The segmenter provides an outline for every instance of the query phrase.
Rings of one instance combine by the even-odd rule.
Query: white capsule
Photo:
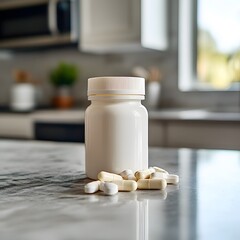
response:
[[[163,179],[161,178],[166,179],[167,179],[168,174],[161,172],[153,172],[155,173],[151,173],[150,178],[151,179]]]
[[[162,172],[168,174],[169,174],[167,171],[159,167],[154,166],[153,168],[154,168],[156,172]]]
[[[155,189],[164,190],[166,188],[167,184],[166,180],[164,179],[139,179],[137,183],[138,185],[138,189]]]
[[[94,193],[98,191],[99,191],[99,189],[100,181],[92,181],[94,182],[87,183],[84,187],[85,194],[86,193]]]
[[[118,186],[118,191],[135,191],[137,188],[137,182],[133,180],[116,180],[114,181],[111,182],[114,183]]]
[[[151,167],[151,168],[143,170],[142,170],[135,172],[135,176],[137,180],[142,179],[148,179],[150,177],[151,173],[155,172],[155,169]]]
[[[169,174],[166,179],[167,183],[170,184],[174,184],[175,185],[179,183],[179,176],[178,175],[170,174]]]
[[[114,195],[118,193],[118,186],[116,184],[109,182],[105,182],[103,186],[103,191],[105,195]]]
[[[120,173],[120,174],[124,180],[132,180],[136,181],[136,178],[133,173],[132,170],[128,169],[123,171]]]
[[[101,181],[99,186],[99,190],[102,191],[104,190],[104,184],[106,183]]]
[[[119,175],[103,171],[101,171],[98,175],[98,179],[101,181],[109,181],[120,180],[124,179]]]

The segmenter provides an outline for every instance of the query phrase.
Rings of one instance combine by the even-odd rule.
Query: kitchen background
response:
[[[87,100],[87,78],[95,76],[127,76],[132,74],[134,67],[139,66],[146,68],[155,67],[159,69],[161,73],[161,90],[157,106],[149,109],[150,122],[149,129],[150,146],[184,147],[229,148],[231,149],[240,148],[240,138],[239,123],[240,117],[238,112],[240,100],[240,91],[179,91],[179,38],[181,27],[179,29],[179,12],[181,5],[190,1],[184,0],[170,0],[166,1],[162,0],[164,9],[160,9],[162,13],[166,14],[165,24],[166,30],[167,48],[161,51],[146,49],[142,48],[134,51],[129,51],[129,49],[99,53],[99,51],[87,51],[81,48],[81,33],[79,41],[80,50],[77,44],[69,46],[57,46],[37,49],[23,50],[16,50],[2,48],[0,52],[0,106],[4,109],[10,105],[11,98],[10,93],[14,82],[13,75],[13,71],[17,69],[27,70],[39,83],[38,87],[41,93],[39,105],[36,109],[41,106],[45,106],[49,114],[49,118],[52,122],[52,114],[56,115],[56,123],[61,122],[61,117],[57,117],[57,110],[53,113],[54,109],[50,111],[52,99],[55,93],[55,89],[49,81],[49,72],[61,62],[72,63],[76,65],[79,71],[78,80],[73,88],[72,94],[75,100],[75,105],[72,111],[75,115],[77,110],[84,110],[89,103]],[[8,136],[8,128],[3,124],[9,124],[9,118],[7,122],[2,120],[2,124],[0,128],[0,137],[11,137],[24,138],[24,136],[12,133]],[[33,111],[38,117],[38,122],[44,118],[46,124],[46,111]],[[2,118],[7,114],[8,116],[14,113],[3,111],[0,115],[0,124]],[[34,134],[27,133],[27,138],[35,138]],[[14,115],[17,120],[25,113]],[[208,137],[209,131],[212,131],[212,139]],[[70,124],[71,120],[64,120],[64,123]],[[71,108],[66,115],[71,115]],[[5,129],[1,135],[1,128]],[[226,139],[220,139],[223,135]],[[83,120],[81,114],[81,125]],[[75,122],[78,118],[73,118]],[[108,1],[102,0],[103,3]],[[52,132],[48,129],[49,134]],[[127,4],[128,1],[123,1]],[[185,112],[190,109],[190,112]]]

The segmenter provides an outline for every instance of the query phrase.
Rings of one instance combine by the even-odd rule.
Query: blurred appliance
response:
[[[78,36],[78,8],[79,0],[0,0],[0,48],[14,48],[43,46],[72,43],[73,42],[77,42]]]

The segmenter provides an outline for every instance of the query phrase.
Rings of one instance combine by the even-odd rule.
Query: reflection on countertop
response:
[[[100,193],[91,195],[84,194],[83,187],[89,180],[85,178],[84,168],[84,144],[48,143],[28,141],[0,141],[1,162],[0,187],[1,200],[0,209],[0,229],[1,239],[32,239],[95,239],[179,239],[209,239],[209,235],[213,239],[240,239],[239,227],[240,215],[236,213],[239,205],[240,197],[239,187],[240,183],[240,151],[212,150],[168,149],[150,148],[150,165],[163,167],[170,172],[180,175],[180,186],[167,186],[166,191],[151,191],[121,192],[114,196],[104,196]]]

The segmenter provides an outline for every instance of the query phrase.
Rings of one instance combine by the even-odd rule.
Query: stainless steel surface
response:
[[[239,225],[240,221],[239,203],[240,199],[240,151],[213,150],[165,149],[156,148],[150,149],[150,165],[163,167],[171,173],[180,174],[180,186],[168,186],[166,191],[150,191],[122,192],[114,196],[104,196],[100,193],[87,195],[83,193],[83,187],[86,182],[84,171],[84,145],[76,144],[61,144],[25,141],[0,141],[1,162],[0,180],[0,232],[1,240],[16,239],[23,240],[46,239],[50,240],[75,239],[147,239],[151,240],[156,239],[240,239],[240,233]]]
[[[4,47],[8,48],[15,47],[28,47],[41,46],[53,44],[63,44],[71,42],[71,39],[70,34],[65,34],[63,35],[48,35],[39,37],[21,38],[10,40],[6,40],[0,41],[0,47],[4,48]]]
[[[79,14],[79,4],[80,6],[79,0],[71,0],[71,40],[73,41],[77,41],[79,36],[80,21]]]
[[[6,9],[10,9],[15,8],[24,7],[29,5],[33,6],[34,5],[38,5],[42,3],[46,3],[50,0],[1,0],[0,3],[0,10]]]
[[[58,0],[49,0],[48,7],[48,26],[50,31],[52,35],[56,35],[58,33],[57,22],[57,4]]]

